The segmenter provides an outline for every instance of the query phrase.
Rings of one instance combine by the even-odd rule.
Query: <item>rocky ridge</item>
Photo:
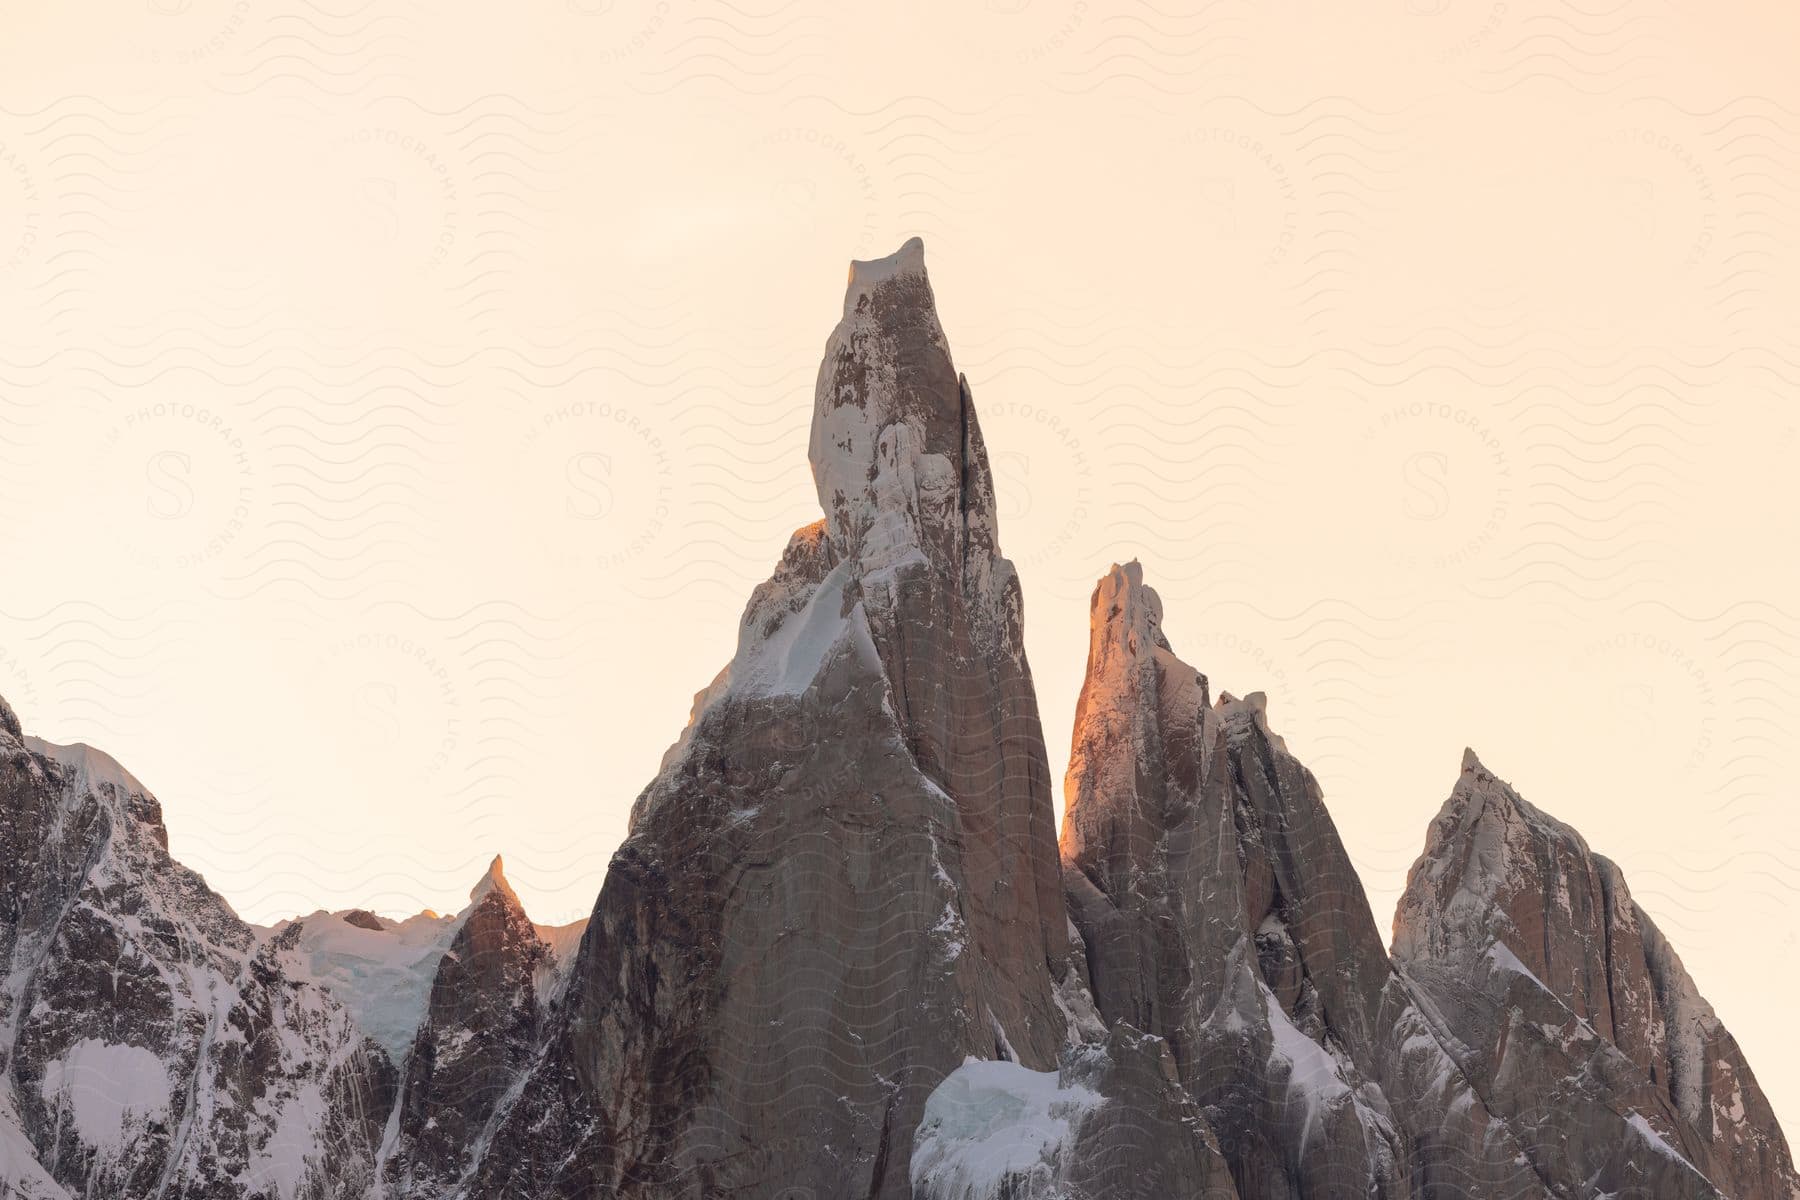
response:
[[[1272,729],[1264,697],[1223,695],[1175,653],[1139,564],[1116,565],[1098,584],[1058,839],[1014,570],[999,548],[993,482],[968,382],[955,371],[916,238],[890,257],[856,264],[815,387],[809,457],[824,519],[798,531],[744,610],[736,649],[640,796],[588,922],[552,930],[531,923],[495,859],[459,915],[395,922],[358,909],[254,929],[170,856],[156,799],[99,751],[35,742],[0,700],[0,1185],[23,1197],[473,1200],[624,1197],[1215,1198],[1719,1197],[1800,1200],[1789,1149],[1744,1057],[1612,864],[1469,758],[1410,878],[1389,956],[1315,780]]]

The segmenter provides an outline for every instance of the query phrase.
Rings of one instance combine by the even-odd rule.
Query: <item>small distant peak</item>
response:
[[[1266,693],[1262,691],[1251,692],[1240,698],[1228,691],[1221,691],[1214,707],[1222,713],[1244,713],[1260,723],[1266,724],[1268,708],[1268,699]]]
[[[1136,587],[1142,586],[1143,578],[1143,569],[1140,561],[1135,557],[1123,564],[1114,563],[1111,568],[1109,574],[1122,577],[1130,586]]]
[[[15,712],[3,695],[0,695],[0,729],[16,738],[24,737],[21,723]]]
[[[517,906],[518,901],[505,876],[502,856],[496,854],[482,878],[470,892],[470,904],[479,904],[496,890]]]
[[[860,300],[870,294],[879,284],[906,275],[925,276],[923,240],[915,235],[893,253],[884,257],[868,260],[853,260],[850,265],[843,312],[846,318],[855,311]]]
[[[1160,627],[1163,615],[1162,603],[1156,590],[1143,583],[1143,571],[1140,561],[1133,559],[1124,564],[1114,563],[1096,585],[1091,612],[1091,624],[1096,628],[1121,620],[1130,625],[1144,624],[1157,631]]]
[[[366,909],[352,909],[343,914],[342,919],[346,924],[372,931],[383,931],[385,927],[378,916]]]

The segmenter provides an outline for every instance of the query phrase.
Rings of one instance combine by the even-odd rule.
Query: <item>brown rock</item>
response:
[[[0,1122],[17,1121],[16,1135],[0,1132],[0,1147],[30,1144],[41,1172],[73,1195],[119,1197],[181,1196],[193,1200],[261,1200],[279,1195],[319,1200],[365,1196],[372,1181],[373,1154],[392,1089],[391,1067],[327,993],[293,974],[292,936],[261,941],[198,876],[171,860],[155,797],[111,759],[86,746],[59,747],[17,735],[0,728],[0,1090]]]
[[[996,547],[992,481],[968,389],[953,370],[916,240],[888,259],[858,265],[819,374],[810,455],[826,521],[796,533],[773,576],[750,598],[733,664],[697,699],[694,719],[637,805],[631,836],[613,859],[545,1058],[498,1131],[477,1188],[534,1195],[907,1196],[912,1137],[928,1094],[966,1055],[1012,1058],[1035,1070],[1053,1070],[1071,1028],[1055,984],[1074,980],[1058,878],[1047,764],[1022,639],[1018,580]]]
[[[1468,751],[1457,786],[1430,828],[1425,852],[1413,867],[1395,922],[1395,957],[1429,1018],[1489,1107],[1508,1122],[1539,1174],[1561,1195],[1600,1191],[1652,1196],[1723,1196],[1789,1200],[1800,1188],[1784,1138],[1748,1065],[1654,924],[1632,900],[1617,866],[1591,851],[1578,833],[1528,804]]]
[[[383,1174],[391,1197],[425,1200],[451,1195],[485,1148],[490,1120],[525,1074],[540,1041],[547,1000],[541,985],[550,954],[505,877],[498,857],[471,893],[471,904],[437,970],[427,1011],[406,1060],[395,1127],[397,1136],[384,1149]]]

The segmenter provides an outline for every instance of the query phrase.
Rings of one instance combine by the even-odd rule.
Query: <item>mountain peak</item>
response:
[[[829,337],[817,380],[808,455],[831,543],[840,558],[861,560],[865,569],[894,568],[912,562],[961,571],[962,526],[972,507],[992,509],[968,494],[977,481],[986,482],[985,452],[969,444],[973,413],[967,391],[954,367],[924,266],[922,242],[914,238],[889,257],[853,263],[842,318]],[[979,471],[971,469],[972,450],[980,455]]]
[[[470,891],[470,905],[479,905],[491,893],[497,890],[516,907],[520,903],[505,877],[502,856],[497,854],[492,860],[484,875]]]
[[[1133,642],[1131,653],[1138,653],[1140,648],[1136,643],[1142,642],[1144,652],[1153,646],[1167,650],[1170,646],[1162,633],[1163,604],[1157,591],[1143,582],[1143,570],[1140,562],[1134,559],[1124,564],[1114,563],[1096,585],[1090,603],[1090,634],[1096,636],[1108,632]]]
[[[923,240],[915,235],[906,241],[897,250],[886,256],[868,260],[851,260],[843,313],[848,318],[878,285],[903,275],[916,276],[923,279],[925,275]]]
[[[23,737],[22,725],[17,715],[3,695],[0,695],[0,729],[16,737]]]

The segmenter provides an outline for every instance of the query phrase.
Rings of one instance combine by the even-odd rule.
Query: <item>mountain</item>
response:
[[[1800,1196],[1800,1180],[1767,1100],[1744,1057],[1649,916],[1634,902],[1617,865],[1590,850],[1578,832],[1534,808],[1466,751],[1462,774],[1429,831],[1425,853],[1412,869],[1395,921],[1394,956],[1401,972],[1426,1002],[1423,1010],[1485,1102],[1508,1122],[1538,1172],[1565,1195],[1581,1189],[1659,1196],[1729,1196],[1741,1200]]]
[[[1068,804],[1062,840],[1065,889],[1087,952],[1094,997],[1107,1023],[1127,1022],[1167,1040],[1182,1084],[1209,1116],[1243,1197],[1541,1195],[1506,1130],[1486,1111],[1417,1015],[1389,963],[1363,891],[1313,778],[1271,729],[1264,696],[1211,698],[1209,680],[1177,656],[1163,627],[1163,604],[1136,562],[1111,568],[1092,594],[1087,672],[1079,701],[1065,792]]]
[[[327,990],[300,977],[296,931],[261,940],[199,877],[170,859],[159,804],[114,760],[88,746],[57,746],[24,736],[9,708],[0,724],[0,1082],[6,1177],[28,1196],[61,1196],[348,1199],[366,1195],[394,1081],[391,1065]],[[28,1145],[33,1165],[16,1161]]]
[[[538,1045],[557,975],[553,948],[532,923],[504,875],[502,860],[497,857],[476,887],[434,974],[426,1008],[406,1056],[399,1100],[390,1116],[379,1158],[385,1195],[395,1198],[444,1196],[453,1193],[482,1154],[491,1120],[524,1077]]]
[[[1047,759],[1023,643],[1019,580],[997,546],[993,480],[967,384],[954,369],[915,238],[889,259],[856,263],[817,381],[809,456],[824,519],[795,533],[774,572],[747,603],[733,660],[697,698],[689,725],[635,805],[629,838],[613,858],[547,1049],[493,1142],[476,1192],[499,1195],[907,1195],[915,1131],[933,1088],[970,1055],[1050,1072],[1085,1010],[1061,900]]]
[[[530,925],[495,860],[461,915],[391,922],[365,912],[321,913],[267,930],[249,926],[169,852],[157,800],[113,759],[87,746],[57,746],[24,736],[15,713],[0,701],[0,1181],[24,1200],[173,1197],[195,1200],[329,1200],[444,1195],[414,1180],[458,1180],[468,1153],[464,1132],[479,1125],[536,1045],[538,1012],[554,997],[571,931]]]
[[[796,532],[742,613],[736,648],[637,800],[588,921],[551,929],[532,923],[495,857],[460,913],[395,921],[358,908],[254,928],[170,856],[158,801],[100,751],[37,742],[0,700],[0,1192],[30,1200],[675,1200],[1112,1200],[1539,1200],[1613,1196],[1670,1200],[1800,1200],[1791,1155],[1748,1063],[1614,866],[1468,757],[1401,900],[1390,953],[1314,778],[1273,729],[1264,696],[1223,694],[1173,650],[1160,599],[1136,562],[1113,567],[1097,585],[1058,838],[1015,572],[999,548],[993,481],[968,382],[955,370],[916,238],[888,258],[856,263],[815,386],[809,456],[823,519]]]

